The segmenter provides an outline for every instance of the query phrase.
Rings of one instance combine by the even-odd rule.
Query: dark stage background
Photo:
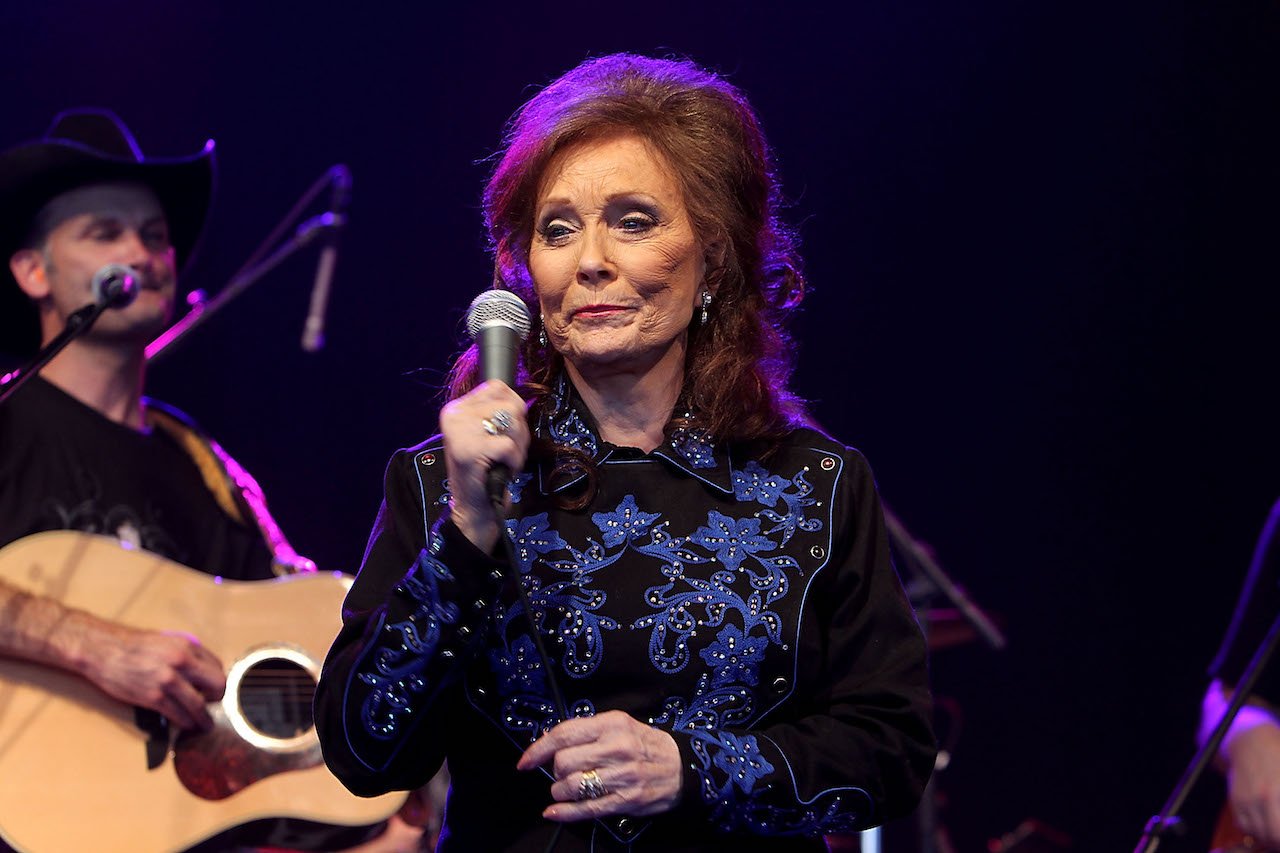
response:
[[[1000,617],[1010,643],[1000,654],[973,643],[935,655],[935,688],[964,713],[950,767],[940,776],[942,821],[963,853],[1033,817],[1072,836],[1077,851],[1128,851],[1189,758],[1204,671],[1226,622],[1257,531],[1280,487],[1275,421],[1277,61],[1280,9],[1274,2],[1061,4],[929,0],[831,5],[674,4],[176,3],[151,0],[117,3],[4,3],[0,144],[38,137],[58,108],[99,103],[119,111],[149,154],[184,155],[217,138],[221,181],[210,230],[186,285],[216,291],[315,177],[336,161],[349,164],[356,180],[323,353],[304,355],[298,344],[316,252],[295,257],[155,365],[151,392],[194,413],[262,482],[294,544],[326,568],[355,570],[380,496],[381,469],[390,453],[435,431],[436,392],[469,300],[490,278],[477,205],[504,118],[540,84],[587,56],[620,49],[683,53],[727,73],[753,97],[777,150],[814,289],[798,324],[799,386],[828,430],[868,453],[886,501],[979,603]],[[0,318],[0,343],[21,346],[13,313]],[[1212,783],[1192,803],[1199,821],[1214,808]]]

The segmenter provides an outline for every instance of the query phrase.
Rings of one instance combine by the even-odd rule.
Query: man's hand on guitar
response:
[[[1230,806],[1240,829],[1264,845],[1280,846],[1280,727],[1274,721],[1234,728],[1223,746],[1222,754],[1229,764],[1228,775]]]
[[[213,722],[205,704],[221,698],[227,685],[223,667],[217,657],[190,635],[133,628],[65,605],[51,598],[27,593],[0,579],[0,653],[80,674],[113,698],[161,713],[180,729],[209,729]]]
[[[156,710],[181,729],[209,729],[214,724],[205,704],[221,699],[227,683],[221,662],[193,636],[179,633],[146,631],[95,619],[99,623],[87,634],[94,639],[81,658],[80,671],[100,689],[123,702]]]

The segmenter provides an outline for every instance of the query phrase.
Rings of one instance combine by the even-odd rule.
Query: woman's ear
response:
[[[18,285],[28,297],[34,301],[38,301],[48,296],[50,291],[42,251],[32,248],[23,248],[14,253],[9,260],[9,268]]]

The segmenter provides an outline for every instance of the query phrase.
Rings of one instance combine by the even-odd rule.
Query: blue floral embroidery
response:
[[[744,684],[753,686],[759,683],[759,665],[763,660],[767,639],[745,635],[734,625],[727,625],[717,634],[715,642],[702,650],[701,657],[708,666],[712,667],[711,686],[716,687],[728,684]]]
[[[762,506],[752,517],[735,518],[714,510],[708,513],[707,522],[687,537],[671,536],[657,519],[649,520],[650,541],[637,549],[663,560],[664,583],[646,589],[646,603],[656,612],[633,622],[633,627],[651,630],[649,649],[652,662],[661,672],[676,672],[687,666],[697,630],[720,629],[698,655],[707,669],[699,675],[693,696],[668,698],[652,723],[689,735],[698,763],[702,797],[713,806],[713,818],[723,828],[791,834],[811,834],[855,826],[859,817],[833,793],[800,808],[769,805],[760,799],[771,789],[766,778],[776,770],[759,749],[756,737],[732,731],[750,724],[757,711],[755,690],[768,646],[782,644],[782,622],[773,606],[789,592],[799,564],[791,555],[775,553],[798,531],[821,531],[822,519],[805,517],[807,509],[817,503],[803,470],[790,479],[770,472],[754,460],[733,473],[734,496],[742,504]],[[691,576],[684,568],[712,560],[722,566],[707,576]]]
[[[766,507],[759,515],[775,523],[765,531],[765,534],[782,532],[781,545],[785,545],[797,531],[815,532],[823,528],[820,518],[805,518],[805,509],[816,504],[816,499],[810,497],[813,488],[801,470],[792,480],[768,472],[755,460],[748,462],[742,469],[733,471],[734,494],[741,501],[754,501]],[[776,508],[780,500],[785,511],[779,512]]]
[[[547,513],[541,513],[525,518],[508,520],[506,524],[507,534],[512,541],[520,571],[527,574],[537,558],[568,547],[568,543],[555,531],[550,528]]]
[[[573,406],[570,399],[570,386],[565,376],[561,375],[557,384],[550,413],[542,419],[539,434],[544,432],[555,444],[577,449],[591,457],[595,456],[599,447],[597,437]]]
[[[868,814],[857,789],[825,793],[810,803],[799,803],[774,781],[776,755],[765,755],[756,736],[744,732],[760,714],[756,692],[768,649],[782,645],[784,631],[776,604],[790,593],[800,564],[780,549],[799,531],[821,531],[824,520],[806,516],[817,501],[802,469],[789,479],[753,461],[732,472],[734,496],[745,518],[714,511],[691,534],[675,535],[661,512],[648,512],[629,494],[612,509],[590,516],[600,536],[571,546],[541,513],[507,522],[506,532],[515,549],[520,578],[542,630],[553,639],[552,656],[573,679],[593,674],[604,658],[606,634],[620,626],[601,612],[607,595],[595,586],[595,575],[630,552],[651,559],[661,578],[644,592],[651,613],[632,622],[631,628],[649,631],[649,657],[659,672],[674,673],[695,664],[693,694],[668,697],[650,723],[691,736],[702,797],[712,805],[713,820],[723,828],[783,834],[808,834],[852,828]],[[495,629],[486,658],[501,700],[499,723],[516,741],[530,742],[558,720],[521,604],[493,605]],[[366,727],[389,720],[391,733],[410,704],[410,695],[426,688],[411,662],[431,657],[447,612],[423,632],[424,618],[389,629],[401,640],[407,663],[391,648],[377,651],[378,676],[360,675],[377,688],[364,707],[376,706],[382,717],[365,712]],[[562,381],[554,410],[544,420],[542,434],[594,456],[600,447],[597,438],[568,402],[568,385]],[[670,445],[694,468],[715,467],[713,447],[693,430],[673,433]],[[521,474],[512,484],[513,498],[518,504],[531,477]],[[595,707],[583,699],[569,709],[570,716],[594,715]],[[430,600],[435,581],[425,582],[419,601]]]
[[[489,656],[491,667],[500,676],[498,687],[500,694],[506,697],[518,695],[522,693],[545,696],[550,694],[546,687],[546,679],[532,639],[528,635],[518,636],[503,648],[491,650]]]
[[[585,678],[597,670],[603,658],[603,632],[618,629],[617,621],[598,613],[608,599],[602,591],[591,588],[594,572],[616,560],[594,541],[585,551],[573,548],[550,526],[546,512],[519,519],[507,520],[506,531],[513,544],[521,574],[520,581],[542,629],[556,640],[554,648],[561,652],[563,671],[573,678]],[[532,640],[522,604],[518,601],[496,609],[497,632],[488,659],[503,700],[501,724],[516,738],[528,743],[557,721],[541,663]],[[552,569],[557,575],[547,580],[531,572],[536,561]],[[591,703],[581,703],[569,712],[573,715],[595,714]],[[568,552],[568,559],[553,559],[553,555]]]
[[[729,732],[722,732],[717,740],[719,748],[712,759],[714,766],[726,774],[730,783],[746,794],[750,794],[755,784],[765,775],[774,771],[774,767],[761,754],[754,736],[739,737]]]
[[[633,541],[644,534],[660,516],[656,513],[645,513],[640,511],[633,495],[627,495],[619,506],[612,512],[607,513],[603,512],[593,514],[592,520],[603,535],[603,543],[606,548],[614,547],[625,542]]]
[[[733,486],[735,498],[741,502],[754,501],[770,507],[775,506],[787,486],[791,485],[791,480],[769,472],[755,460],[751,460],[741,467],[733,471]]]
[[[702,469],[715,467],[714,446],[703,430],[694,428],[681,427],[673,431],[670,442],[673,448],[695,469]]]
[[[547,430],[550,438],[558,445],[570,447],[580,450],[589,456],[594,457],[599,449],[596,437],[576,411],[570,408],[552,415],[547,421]]]
[[[533,475],[529,473],[520,473],[511,478],[508,484],[508,489],[511,496],[511,500],[513,504],[520,504],[522,499],[524,488],[531,482]]]
[[[712,806],[712,819],[722,831],[744,830],[749,832],[776,835],[811,835],[857,831],[864,826],[871,812],[871,801],[865,791],[855,788],[828,790],[809,803],[794,803],[790,794],[775,790],[766,777],[777,768],[762,754],[756,736],[719,732],[695,731],[690,745],[703,770],[699,771],[701,797]],[[781,799],[771,802],[766,798],[771,792],[780,795]]]
[[[757,518],[733,519],[713,510],[708,516],[708,525],[700,527],[688,540],[713,551],[718,559],[729,571],[736,571],[747,556],[775,549],[777,545],[760,534],[761,521]]]
[[[361,704],[361,720],[364,728],[374,739],[387,740],[395,736],[413,704],[413,695],[423,693],[427,688],[424,672],[440,640],[442,625],[456,623],[460,615],[452,602],[441,602],[437,581],[452,579],[447,567],[424,551],[399,588],[419,604],[406,620],[386,625],[383,630],[395,638],[392,643],[373,647],[371,666],[358,671],[358,679],[372,689]]]

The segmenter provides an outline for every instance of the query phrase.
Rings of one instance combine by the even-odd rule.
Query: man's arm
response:
[[[1228,783],[1229,805],[1240,829],[1266,845],[1280,845],[1280,719],[1275,710],[1260,702],[1251,701],[1243,705],[1231,725],[1219,749],[1218,760],[1225,770]],[[1231,700],[1232,691],[1216,680],[1210,684],[1204,698],[1199,739],[1203,745],[1222,718]]]
[[[221,699],[226,683],[222,663],[195,638],[184,634],[136,629],[63,606],[55,600],[27,593],[0,580],[0,655],[17,658],[81,675],[107,694],[123,702],[155,710],[181,728],[208,728],[213,725],[205,703]]]

